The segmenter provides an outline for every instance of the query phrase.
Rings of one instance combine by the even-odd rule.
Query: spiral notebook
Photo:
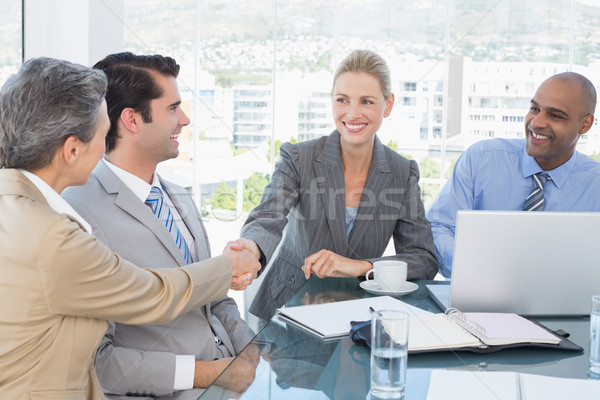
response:
[[[564,350],[583,351],[581,347],[571,342],[556,332],[551,331],[542,325],[538,323],[513,313],[463,313],[456,309],[450,308],[445,313],[437,314],[413,315],[410,320],[408,346],[409,353],[457,350],[465,350],[477,352],[491,352],[510,347],[530,346],[554,348]],[[370,346],[370,326],[364,326],[359,329],[363,342]],[[396,334],[392,329],[388,333],[393,339]]]
[[[557,345],[562,339],[529,320],[516,314],[510,313],[463,313],[456,309],[450,308],[445,313],[428,315],[411,318],[409,332],[409,351],[424,351],[440,349],[453,349],[465,347],[472,347],[484,349],[489,347],[528,343],[539,343]]]

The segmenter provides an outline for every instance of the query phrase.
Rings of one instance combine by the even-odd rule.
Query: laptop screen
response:
[[[450,295],[450,305],[466,312],[476,311],[487,312],[512,312],[524,315],[589,315],[592,294],[600,294],[600,213],[559,212],[485,211],[459,211],[457,217]]]

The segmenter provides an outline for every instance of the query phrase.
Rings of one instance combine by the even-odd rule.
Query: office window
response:
[[[427,208],[451,172],[454,161],[472,142],[492,137],[523,137],[523,120],[536,87],[551,74],[574,69],[600,84],[599,66],[600,6],[589,0],[561,0],[532,3],[512,0],[414,2],[407,0],[325,2],[314,0],[279,0],[275,2],[208,0],[175,0],[171,2],[125,0],[125,49],[137,52],[158,52],[174,56],[183,65],[179,84],[192,120],[179,158],[164,164],[163,169],[187,184],[204,213],[211,238],[219,235],[217,228],[226,224],[225,233],[237,232],[247,213],[256,203],[277,159],[281,142],[307,140],[331,133],[330,93],[332,74],[340,60],[355,48],[369,48],[381,54],[390,66],[396,98],[395,108],[380,130],[379,138],[420,163],[423,198]],[[578,147],[587,154],[600,153],[599,127],[595,125]]]
[[[416,91],[417,89],[417,83],[415,82],[405,82],[403,85],[403,90],[408,91]]]
[[[415,106],[416,104],[416,100],[418,100],[414,97],[403,97],[402,101],[402,105],[407,106]]]
[[[2,33],[0,36],[0,85],[4,83],[8,77],[15,73],[22,63],[23,54],[22,53],[23,40],[22,33],[22,4],[21,0],[5,0],[0,3],[0,26],[2,26]]]

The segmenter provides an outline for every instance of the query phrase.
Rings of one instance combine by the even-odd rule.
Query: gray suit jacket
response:
[[[344,172],[340,155],[340,134],[335,130],[330,136],[295,144],[286,143],[280,147],[281,160],[277,165],[270,182],[265,189],[261,202],[250,214],[242,229],[241,237],[254,239],[263,252],[265,264],[272,263],[250,309],[253,314],[263,319],[270,319],[277,308],[283,305],[306,281],[301,268],[306,257],[322,249],[327,249],[347,258],[374,261],[381,258],[392,236],[397,254],[391,257],[408,262],[408,279],[432,279],[438,271],[430,225],[424,214],[423,204],[420,198],[418,163],[406,159],[384,145],[375,137],[373,157],[353,229],[349,241],[346,237],[345,194]],[[277,255],[272,258],[281,240]]]
[[[135,326],[111,323],[97,354],[95,364],[100,383],[107,394],[123,395],[128,394],[152,394],[158,396],[175,396],[174,398],[196,398],[202,392],[198,390],[173,392],[175,368],[175,355],[194,355],[197,360],[211,360],[238,354],[255,335],[241,318],[235,301],[228,296],[220,300],[195,309],[168,324]],[[148,206],[141,202],[104,162],[100,160],[86,185],[65,190],[63,196],[92,226],[94,235],[122,257],[143,267],[185,266],[185,260],[167,229],[159,221]],[[187,191],[181,187],[160,179],[193,237],[196,254],[201,259],[210,258],[210,250],[206,232],[199,213]],[[223,341],[223,345],[216,347],[211,328]]]

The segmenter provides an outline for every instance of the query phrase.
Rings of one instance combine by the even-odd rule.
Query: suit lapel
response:
[[[313,163],[319,191],[325,211],[327,223],[329,228],[334,245],[334,249],[336,253],[345,256],[347,252],[345,222],[345,186],[343,166],[341,162],[340,153],[339,133],[335,130],[333,134],[329,135],[321,152],[317,158]]]
[[[159,180],[164,186],[168,193],[170,198],[184,222],[194,240],[194,244],[197,256],[199,260],[210,258],[210,249],[207,245],[207,240],[204,240],[205,236],[205,229],[196,210],[196,208],[188,191],[179,186],[175,186],[165,180],[164,182],[159,175]]]
[[[187,264],[175,242],[168,231],[154,214],[148,206],[140,207],[140,199],[134,195],[134,193],[101,161],[93,172],[108,194],[115,195],[114,204],[137,220],[151,231],[175,259],[180,266]]]
[[[375,135],[374,144],[373,155],[366,182],[361,199],[360,204],[352,232],[351,233],[349,245],[350,249],[354,249],[360,244],[369,228],[373,229],[375,227],[374,222],[380,210],[380,193],[386,188],[391,177],[391,170],[385,152],[385,147]]]

